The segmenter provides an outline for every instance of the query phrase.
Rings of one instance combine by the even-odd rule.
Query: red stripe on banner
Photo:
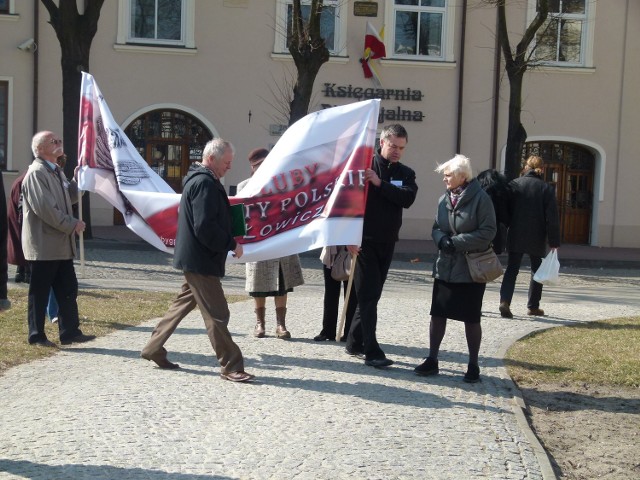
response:
[[[149,226],[158,236],[165,246],[175,248],[175,240],[177,231],[179,203],[167,209],[162,210],[144,219]]]
[[[364,170],[370,167],[373,156],[373,147],[363,146],[355,149],[348,160],[328,171],[312,175],[309,181],[303,183],[303,171],[298,169],[290,172],[288,176],[280,174],[272,179],[268,186],[264,188],[260,195],[248,198],[230,198],[231,204],[244,203],[247,226],[247,235],[239,242],[245,244],[258,242],[293,229],[305,226],[319,217],[330,218],[360,218],[364,216],[367,185],[364,181]],[[341,177],[343,178],[339,191],[329,210],[327,204]],[[313,170],[314,166],[309,166],[309,171]],[[344,171],[348,164],[349,169]]]
[[[80,109],[79,138],[78,157],[81,161],[81,166],[87,165],[92,168],[96,168],[97,167],[95,159],[95,142],[96,136],[94,128],[94,119],[93,104],[92,100],[82,95]]]

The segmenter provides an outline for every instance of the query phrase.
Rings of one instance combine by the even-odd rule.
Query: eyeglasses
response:
[[[51,139],[50,142],[52,144],[56,144],[54,145],[61,144],[62,144],[62,139]]]

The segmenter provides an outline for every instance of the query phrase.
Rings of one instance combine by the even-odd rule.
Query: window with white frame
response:
[[[537,32],[533,54],[535,60],[549,65],[566,66],[592,66],[593,27],[595,12],[595,2],[591,0],[549,0],[549,12],[547,20]],[[533,20],[538,8],[538,0],[530,0],[529,17]]]
[[[346,38],[346,24],[347,16],[346,7],[347,3],[339,0],[324,0],[321,16],[320,25],[320,32],[331,55],[334,56],[346,56],[346,46],[343,39]],[[274,47],[274,52],[279,53],[289,53],[288,48],[288,39],[291,35],[293,14],[293,4],[292,0],[277,0],[276,31],[276,35]],[[303,18],[307,21],[311,10],[311,0],[302,0],[301,5]]]
[[[183,22],[184,16],[182,0],[134,0],[131,2],[129,39],[133,41],[170,43],[183,44]]]
[[[393,0],[387,2],[386,21],[384,32],[384,39],[387,49],[387,58],[406,60],[439,61],[453,61],[453,49],[454,0]]]
[[[119,0],[118,44],[138,44],[168,47],[183,47],[194,48],[194,34],[195,0]]]

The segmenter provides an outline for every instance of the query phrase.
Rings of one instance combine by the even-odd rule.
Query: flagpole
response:
[[[79,235],[80,259],[80,277],[85,279],[85,268],[84,245],[84,231],[81,231]],[[79,190],[79,198],[78,205],[79,219],[81,222],[83,218],[82,211],[82,201],[83,191]]]
[[[347,291],[344,300],[343,308],[341,314],[340,322],[335,341],[339,342],[343,334],[343,331],[346,318],[347,309],[349,301],[353,280],[357,262],[357,254],[352,253],[351,266],[351,271],[349,277],[347,287]]]

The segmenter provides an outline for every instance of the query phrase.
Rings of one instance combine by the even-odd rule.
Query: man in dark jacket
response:
[[[359,250],[353,246],[348,247],[352,253],[358,252],[357,263],[354,275],[354,282],[358,305],[347,338],[346,350],[348,354],[365,360],[365,364],[375,367],[385,367],[394,363],[386,357],[376,340],[377,314],[377,307],[392,259],[402,221],[403,209],[409,208],[415,200],[418,188],[413,170],[399,162],[404,153],[408,139],[408,134],[404,127],[398,124],[392,124],[382,130],[380,138],[380,148],[374,156],[371,168],[365,171],[365,181],[369,183],[364,219],[362,244]]]
[[[208,142],[204,149],[202,163],[193,163],[184,181],[178,217],[178,225],[173,263],[174,267],[183,271],[185,279],[181,292],[176,298],[165,315],[159,322],[141,353],[142,358],[153,361],[161,368],[174,369],[180,366],[167,360],[167,351],[163,346],[183,318],[198,305],[202,315],[211,344],[221,366],[221,378],[237,382],[251,381],[254,376],[244,372],[243,356],[238,346],[234,342],[228,329],[230,313],[220,280],[225,274],[225,263],[229,251],[234,251],[233,255],[239,258],[243,255],[243,247],[232,237],[232,232],[229,200],[220,180],[231,167],[235,148],[228,142],[218,138]]]

